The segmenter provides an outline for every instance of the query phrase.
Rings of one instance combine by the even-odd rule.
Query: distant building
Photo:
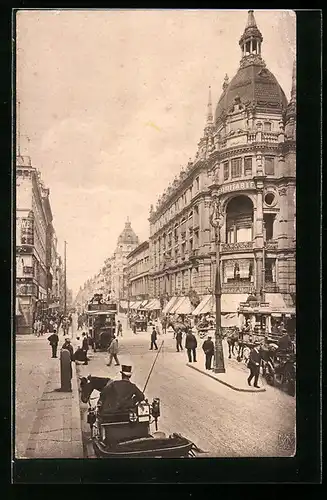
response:
[[[149,251],[149,242],[145,241],[138,246],[131,252],[127,256],[127,264],[124,274],[128,280],[124,287],[128,286],[128,293],[127,297],[129,301],[144,300],[149,298],[149,272],[150,268]]]
[[[239,69],[230,82],[226,74],[223,84],[222,93],[213,116],[210,90],[206,123],[196,156],[179,175],[159,199],[156,208],[150,207],[150,294],[154,297],[188,296],[193,291],[203,299],[214,291],[215,249],[214,230],[210,223],[211,207],[212,202],[210,185],[216,184],[222,217],[221,243],[222,313],[235,313],[239,305],[251,293],[256,295],[257,299],[269,303],[275,311],[282,312],[293,307],[294,313],[295,271],[295,213],[296,144],[295,140],[296,110],[295,70],[293,76],[291,98],[289,103],[275,76],[268,70],[261,54],[262,36],[255,22],[253,11],[249,11],[247,24],[240,40],[241,58]]]
[[[111,290],[114,297],[118,300],[123,299],[127,299],[127,290],[124,286],[125,280],[123,271],[127,264],[127,255],[139,245],[139,238],[132,229],[130,221],[127,219],[124,229],[118,238],[115,251],[110,260],[111,262]]]

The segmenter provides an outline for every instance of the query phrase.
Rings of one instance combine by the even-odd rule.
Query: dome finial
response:
[[[227,90],[226,89],[228,86],[229,82],[229,78],[226,72],[224,79],[223,86],[223,90]]]
[[[261,33],[257,26],[255,19],[253,10],[248,10],[248,16],[247,23],[245,27],[244,32],[239,42],[239,44],[242,50],[242,56],[243,58],[247,57],[259,59],[261,58],[261,45],[263,38]]]
[[[208,103],[207,107],[208,111],[207,112],[207,125],[212,125],[213,123],[212,103],[211,92],[211,86],[209,86],[209,90]]]
[[[296,99],[296,60],[294,58],[293,66],[292,75],[292,79],[291,96],[291,102],[294,102]]]
[[[249,10],[248,13],[248,18],[246,26],[246,28],[253,27],[257,27],[254,15],[254,11],[253,10]]]

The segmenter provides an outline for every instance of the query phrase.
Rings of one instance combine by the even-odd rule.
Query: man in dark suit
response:
[[[254,377],[254,387],[259,388],[258,383],[259,374],[260,370],[261,357],[260,348],[260,343],[256,342],[252,350],[251,349],[248,365],[249,370],[250,368],[250,374],[247,380],[248,381],[248,385],[251,386],[251,382]]]
[[[192,362],[192,354],[193,356],[193,362],[197,362],[196,357],[197,340],[193,333],[189,330],[186,336],[185,345],[186,350],[187,348],[188,358],[189,362]]]
[[[52,358],[57,358],[57,349],[59,341],[59,338],[57,333],[55,329],[54,331],[48,338],[48,342],[49,340],[52,350]]]
[[[207,340],[205,340],[202,346],[202,348],[205,354],[205,366],[206,370],[211,370],[211,366],[212,358],[214,354],[214,343],[212,342],[212,338],[209,336]]]
[[[155,327],[153,327],[153,329],[151,333],[151,341],[150,350],[153,350],[153,345],[155,348],[155,350],[158,350],[157,343],[156,344],[157,336],[157,332]]]
[[[182,336],[183,334],[181,329],[179,328],[178,327],[176,334],[176,348],[177,352],[180,352],[180,350],[183,350],[182,343]]]
[[[130,381],[132,373],[132,367],[130,366],[122,365],[121,376],[121,380],[110,380],[101,392],[99,400],[99,406],[100,412],[113,412],[121,410],[129,409],[137,403],[143,401],[145,397],[138,387]]]

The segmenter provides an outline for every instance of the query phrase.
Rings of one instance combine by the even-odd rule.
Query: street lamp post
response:
[[[222,216],[219,205],[217,185],[210,186],[212,201],[212,209],[210,217],[210,224],[214,227],[215,233],[216,255],[215,285],[214,293],[215,297],[216,315],[215,345],[214,367],[213,371],[216,373],[225,373],[225,367],[222,341],[221,326],[221,291],[220,268],[220,231],[222,220]]]

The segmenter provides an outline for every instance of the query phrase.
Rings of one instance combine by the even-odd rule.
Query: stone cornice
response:
[[[280,143],[260,142],[255,143],[249,143],[241,145],[236,145],[219,151],[220,160],[223,160],[236,154],[242,154],[252,152],[260,152],[264,153],[263,150],[267,151],[268,150],[275,151],[280,149]]]

